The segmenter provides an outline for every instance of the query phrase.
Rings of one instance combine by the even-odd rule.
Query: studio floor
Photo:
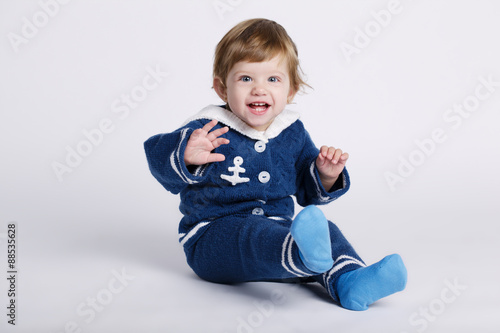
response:
[[[57,221],[39,219],[35,228],[21,221],[17,222],[18,259],[17,312],[15,328],[3,321],[0,326],[3,332],[172,332],[180,333],[279,332],[395,332],[500,332],[500,322],[498,318],[500,289],[498,285],[499,270],[494,254],[498,254],[499,246],[491,237],[475,238],[474,233],[462,236],[467,240],[418,236],[418,228],[394,238],[394,233],[384,238],[383,233],[367,235],[363,233],[350,232],[356,240],[352,242],[363,244],[358,250],[365,255],[365,260],[370,264],[396,247],[407,265],[409,276],[407,290],[375,302],[367,311],[356,312],[343,309],[333,302],[319,284],[290,284],[258,282],[235,285],[220,285],[200,280],[188,267],[177,238],[173,221],[133,217],[121,218],[121,226],[117,228],[115,223],[106,223],[107,218],[99,217],[94,220],[74,218]],[[417,215],[409,224],[418,224]],[[3,303],[6,304],[6,293],[2,292]],[[4,280],[0,287],[7,288]]]

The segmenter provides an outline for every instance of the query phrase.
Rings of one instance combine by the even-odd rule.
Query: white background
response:
[[[494,1],[419,1],[401,0],[384,27],[374,18],[389,7],[390,1],[117,1],[74,1],[56,6],[50,1],[1,1],[0,6],[0,169],[0,277],[6,275],[6,231],[8,222],[18,222],[18,290],[16,327],[7,324],[7,279],[0,279],[0,331],[5,332],[474,332],[499,332],[499,295],[499,237],[500,87],[500,45],[498,41],[500,4]],[[176,129],[186,118],[208,104],[221,103],[211,88],[211,67],[215,45],[230,28],[242,20],[257,17],[273,19],[285,27],[298,46],[301,65],[312,88],[297,98],[291,108],[297,110],[316,143],[339,146],[352,155],[348,163],[353,185],[347,195],[322,210],[339,225],[364,260],[370,264],[391,253],[401,253],[410,274],[406,291],[375,303],[367,312],[352,312],[333,304],[319,285],[297,286],[269,283],[249,283],[236,286],[216,285],[198,279],[187,265],[177,239],[179,198],[165,191],[149,173],[142,144],[151,135]],[[112,131],[103,135],[81,161],[58,179],[53,163],[66,164],[67,151],[86,144],[83,132],[96,129],[103,120],[112,125]],[[128,114],[115,112],[124,94],[139,93],[149,69],[168,73]],[[459,124],[443,119],[449,109],[466,101],[473,103],[476,89],[484,94],[489,91],[481,85],[479,77],[498,83]],[[423,155],[415,142],[429,140],[439,128],[446,139]],[[391,189],[385,175],[407,172]],[[411,172],[399,165],[411,157],[417,165]],[[359,50],[347,57],[341,48],[348,43]],[[120,283],[114,275],[125,272],[126,282]],[[368,40],[359,33],[370,28]],[[461,286],[452,290],[449,283]],[[281,295],[279,302],[271,295]]]

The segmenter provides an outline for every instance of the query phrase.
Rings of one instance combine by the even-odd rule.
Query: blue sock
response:
[[[344,273],[338,279],[336,286],[338,297],[342,306],[345,308],[358,311],[366,310],[370,304],[382,298],[404,289],[407,281],[407,272],[402,260],[398,254],[394,254],[385,257],[380,261],[372,265]]]
[[[333,263],[331,248],[331,242],[328,221],[320,209],[312,205],[303,209],[296,217],[292,223],[291,228],[291,234],[296,243],[299,250],[299,255],[306,267],[316,273],[324,273],[332,267]]]

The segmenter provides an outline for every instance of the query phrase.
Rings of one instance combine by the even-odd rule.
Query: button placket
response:
[[[269,172],[265,171],[261,171],[258,175],[258,181],[264,184],[270,181],[270,176]],[[255,142],[254,147],[255,151],[259,153],[261,153],[265,151],[267,146],[265,142],[261,140]]]

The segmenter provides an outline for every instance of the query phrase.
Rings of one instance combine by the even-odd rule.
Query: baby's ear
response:
[[[225,86],[223,82],[219,77],[215,77],[213,83],[213,87],[216,92],[221,99],[225,102],[227,102],[227,91]]]
[[[287,104],[291,104],[297,92],[297,90],[296,90],[291,87],[287,98]]]

